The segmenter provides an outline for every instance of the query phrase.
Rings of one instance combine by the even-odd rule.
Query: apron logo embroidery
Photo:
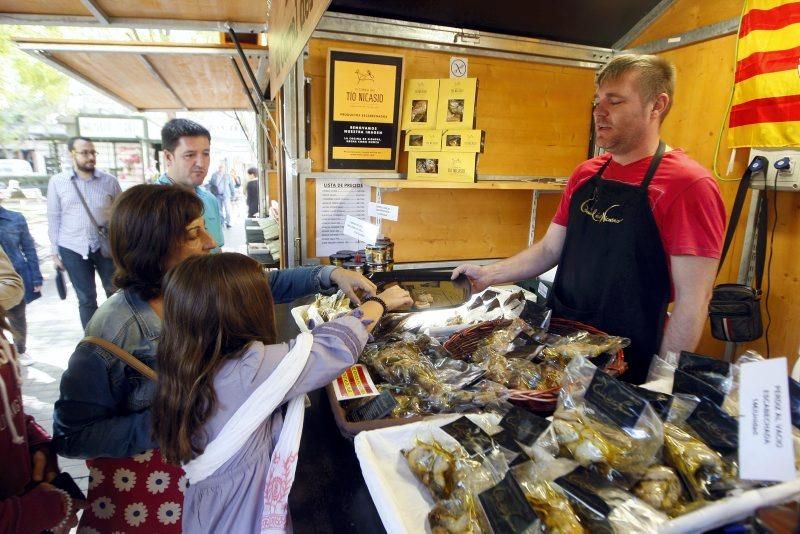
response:
[[[598,209],[590,205],[594,199],[588,199],[582,203],[580,207],[580,211],[590,217],[593,221],[601,223],[610,223],[617,224],[621,223],[624,219],[611,217],[609,214],[615,208],[620,206],[618,203],[610,206],[603,211],[598,213]]]

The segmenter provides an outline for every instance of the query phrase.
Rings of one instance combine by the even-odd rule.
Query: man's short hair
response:
[[[673,100],[676,74],[674,66],[667,59],[654,55],[625,54],[616,57],[602,67],[597,76],[597,85],[599,86],[606,80],[610,81],[617,80],[626,73],[632,71],[638,74],[637,79],[641,96],[644,102],[651,102],[658,94],[665,93],[669,96],[668,105],[661,117],[662,122],[670,110]]]
[[[258,169],[255,167],[250,167],[249,169],[248,167],[247,174],[248,174],[256,176],[258,175]]]
[[[181,137],[194,137],[203,136],[211,140],[210,132],[203,126],[191,120],[181,118],[177,118],[169,121],[164,125],[161,131],[162,149],[172,152],[178,144]]]
[[[67,147],[69,152],[72,152],[74,150],[74,146],[77,141],[82,140],[91,143],[93,143],[92,139],[82,136],[73,136],[75,137],[70,137],[67,142]]]

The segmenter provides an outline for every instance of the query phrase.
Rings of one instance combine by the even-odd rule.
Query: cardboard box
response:
[[[436,128],[444,130],[457,129],[470,129],[474,128],[475,109],[477,89],[477,78],[444,79],[440,81]]]
[[[444,152],[464,152],[483,153],[485,135],[482,130],[448,130],[443,133],[441,141],[441,150]]]
[[[408,130],[405,134],[405,151],[409,152],[416,151],[440,151],[442,148],[442,138],[443,132],[440,130]]]
[[[440,80],[436,79],[410,79],[406,81],[401,130],[430,130],[436,128],[436,118]]]
[[[473,153],[440,152],[409,152],[408,180],[454,182],[471,183],[475,181],[476,164],[478,155]]]

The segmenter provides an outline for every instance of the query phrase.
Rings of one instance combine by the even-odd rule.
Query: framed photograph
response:
[[[353,51],[332,49],[328,53],[326,99],[326,148],[325,171],[397,171],[404,58],[398,55],[365,53]],[[427,107],[423,113],[428,114]]]

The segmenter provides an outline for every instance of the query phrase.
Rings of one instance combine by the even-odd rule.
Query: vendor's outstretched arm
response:
[[[660,352],[662,356],[668,352],[693,351],[699,342],[708,314],[708,306],[712,291],[717,269],[718,259],[693,256],[670,256],[671,270],[675,295],[675,300],[672,312],[662,342]]]
[[[544,237],[533,245],[511,257],[489,265],[481,266],[470,264],[459,265],[453,272],[452,279],[463,273],[470,279],[475,291],[481,291],[490,285],[514,282],[538,276],[550,269],[558,263],[566,235],[566,228],[558,224],[551,223]]]

